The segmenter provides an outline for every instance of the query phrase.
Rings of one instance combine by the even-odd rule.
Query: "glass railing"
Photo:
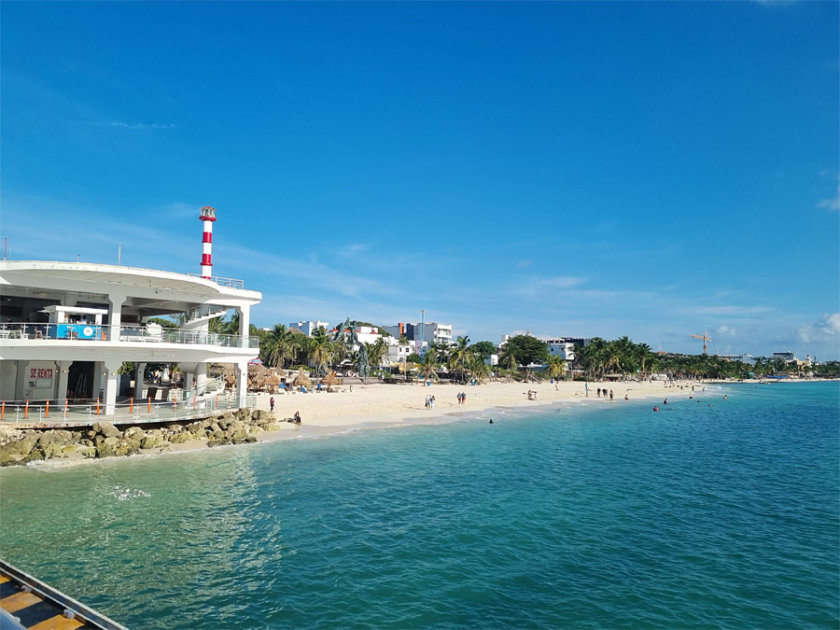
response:
[[[115,336],[117,326],[79,323],[64,323],[60,324],[48,323],[0,323],[0,339],[51,340],[88,341],[93,342],[116,341],[128,343],[164,343],[198,345],[236,348],[243,347],[242,338],[237,335],[228,335],[205,332],[189,331],[177,328],[167,328],[156,326],[123,325],[119,327],[119,334]],[[251,348],[259,348],[259,337],[247,337],[244,347]]]

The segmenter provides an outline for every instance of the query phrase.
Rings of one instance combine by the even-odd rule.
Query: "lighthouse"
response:
[[[205,206],[200,209],[200,219],[203,225],[201,277],[210,279],[212,275],[212,261],[211,257],[212,243],[212,228],[213,224],[216,220],[214,207],[209,206]]]

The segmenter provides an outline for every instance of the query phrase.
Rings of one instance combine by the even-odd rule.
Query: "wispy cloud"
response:
[[[840,211],[840,187],[839,185],[837,194],[832,198],[823,199],[818,202],[817,205],[818,208],[822,208],[833,211]]]
[[[840,342],[840,313],[825,314],[819,321],[807,324],[801,327],[798,332],[800,340],[805,343],[817,343],[834,344],[834,351]]]
[[[516,286],[512,288],[511,293],[528,299],[545,298],[554,291],[576,287],[584,283],[586,279],[573,276],[556,276],[554,277],[527,277],[517,281]]]
[[[130,130],[149,130],[172,129],[177,128],[177,125],[170,123],[150,123],[136,122],[114,121],[84,121],[86,125],[97,127],[125,129]]]
[[[680,312],[686,314],[711,315],[739,315],[743,316],[758,315],[770,312],[774,310],[772,307],[766,306],[718,305],[720,306],[689,306],[679,309]]]

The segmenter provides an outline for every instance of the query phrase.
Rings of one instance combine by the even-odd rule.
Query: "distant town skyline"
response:
[[[241,279],[264,295],[251,320],[259,327],[302,320],[360,320],[382,325],[424,320],[453,324],[453,335],[498,343],[502,334],[616,338],[624,335],[662,351],[699,354],[703,344],[690,334],[709,334],[709,353],[764,355],[789,351],[823,360],[840,360],[840,47],[838,2],[721,2],[717,3],[3,3],[0,27],[3,177],[0,187],[0,233],[12,259],[78,260],[198,273],[201,254],[200,206],[215,206],[213,274]]]

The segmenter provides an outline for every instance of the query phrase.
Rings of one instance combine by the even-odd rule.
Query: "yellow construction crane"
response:
[[[705,332],[701,335],[691,334],[690,336],[695,338],[702,339],[703,341],[703,353],[706,354],[707,352],[707,342],[709,342],[713,339],[707,336],[706,332]]]

